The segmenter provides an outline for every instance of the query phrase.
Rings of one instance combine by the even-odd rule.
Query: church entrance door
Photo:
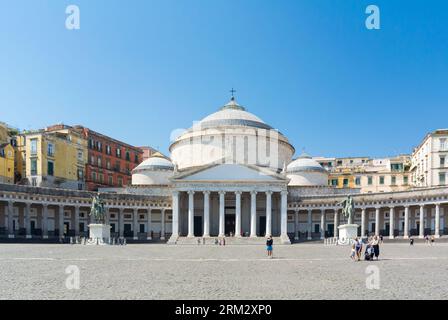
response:
[[[259,236],[264,237],[266,233],[266,217],[264,216],[260,216],[259,219]]]
[[[194,219],[194,236],[197,237],[201,237],[203,234],[203,223],[202,216],[195,216]]]
[[[235,214],[225,214],[225,235],[227,236],[231,234],[231,232],[233,236],[235,233]]]

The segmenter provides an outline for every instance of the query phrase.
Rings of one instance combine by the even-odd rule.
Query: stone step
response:
[[[184,237],[180,237],[175,240],[171,238],[168,242],[168,244],[185,245],[219,245],[220,241],[225,240],[225,245],[266,245],[266,237],[254,237],[256,238],[248,237],[242,237],[238,238],[234,237],[205,237],[207,238],[197,237],[192,238]],[[285,241],[280,237],[273,237],[274,245],[290,244],[289,239]]]

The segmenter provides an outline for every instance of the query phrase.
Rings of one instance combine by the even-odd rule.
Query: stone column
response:
[[[48,239],[48,204],[43,204],[42,213],[42,235],[43,239]]]
[[[12,201],[8,201],[8,238],[13,238],[15,237],[14,232],[14,226],[13,222],[14,216],[14,202]]]
[[[294,224],[295,240],[299,240],[299,213],[297,209],[296,209],[294,213]]]
[[[308,231],[307,240],[312,240],[312,209],[308,209],[308,222],[307,220],[308,227]]]
[[[25,206],[25,219],[26,237],[27,239],[32,238],[31,233],[31,224],[30,217],[31,203],[26,203]]]
[[[105,223],[106,225],[110,225],[110,207],[106,207],[105,212]],[[78,216],[79,218],[79,215]]]
[[[79,229],[79,222],[80,208],[79,206],[75,206],[74,217],[74,226],[75,236],[78,237],[79,235],[80,230]],[[107,207],[106,212],[106,221],[108,221],[108,218],[109,210]],[[105,223],[108,224],[108,223],[109,222]]]
[[[133,210],[133,238],[134,240],[138,240],[138,210],[139,209],[135,208]]]
[[[235,237],[241,237],[241,196],[242,192],[241,191],[237,191],[236,193],[235,191],[236,201],[236,208],[235,227]]]
[[[252,191],[251,194],[251,226],[250,237],[257,237],[256,231],[257,229],[256,223],[257,225],[256,214],[256,197],[257,193],[256,191]]]
[[[152,240],[151,232],[152,226],[151,227],[152,214],[151,210],[153,209],[149,208],[147,210],[147,240]],[[173,202],[173,235],[174,233],[174,200]]]
[[[61,205],[59,207],[59,238],[64,237],[64,207],[65,206]]]
[[[189,195],[188,202],[188,235],[186,236],[190,237],[194,237],[194,191],[188,191],[188,197]]]
[[[424,237],[424,204],[420,205],[420,219],[419,234],[419,238],[423,239]]]
[[[325,222],[326,224],[325,217],[325,209],[321,209],[321,226],[320,231],[321,235],[320,236],[321,240],[325,239]]]
[[[173,239],[177,238],[179,235],[179,193],[180,192],[176,191],[172,193],[172,235]]]
[[[404,224],[403,237],[404,239],[408,239],[409,237],[409,206],[405,206],[404,208],[405,208]]]
[[[361,215],[361,237],[364,237],[366,234],[366,208],[362,208]]]
[[[334,211],[334,237],[338,238],[339,234],[338,223],[339,225],[339,209],[335,208],[337,209],[334,209],[335,213]]]
[[[160,239],[163,240],[165,240],[165,209],[164,207],[161,211],[161,235]]]
[[[389,239],[394,239],[394,207],[390,207],[389,220]]]
[[[210,191],[205,191],[203,192],[204,198],[204,228],[203,237],[210,237]]]
[[[220,190],[219,195],[219,237],[224,237],[225,235],[225,192]]]
[[[286,239],[287,237],[288,239],[287,226],[287,191],[282,191],[281,194],[281,237]]]
[[[124,237],[124,210],[123,208],[119,208],[119,214],[118,219],[119,221],[118,225],[119,223],[118,229],[119,227],[119,237],[122,238]]]
[[[440,236],[440,203],[436,203],[435,206],[435,230],[434,234],[435,238],[439,238]]]
[[[266,229],[265,236],[267,237],[272,235],[272,192],[270,191],[268,191],[264,194],[266,194]]]
[[[380,232],[380,207],[376,207],[375,210],[375,235],[379,236]]]

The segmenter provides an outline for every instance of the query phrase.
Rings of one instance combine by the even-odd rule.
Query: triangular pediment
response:
[[[203,167],[183,173],[179,173],[173,177],[173,181],[220,181],[224,182],[237,181],[270,181],[268,182],[277,181],[285,181],[286,177],[271,170],[266,168],[262,168],[254,166],[239,164],[215,164],[205,167]]]

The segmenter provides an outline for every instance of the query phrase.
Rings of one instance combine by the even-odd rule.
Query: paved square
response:
[[[25,244],[0,244],[0,299],[264,299],[448,299],[448,243],[433,246],[419,244],[412,247],[406,244],[384,244],[381,248],[381,260],[372,262],[352,262],[349,258],[349,247],[327,247],[317,244],[303,244],[287,246],[275,246],[273,259],[266,259],[263,246],[178,246],[156,245],[100,246]],[[380,273],[380,290],[366,290],[366,268],[370,265],[378,266]],[[76,265],[80,271],[80,290],[69,290],[66,286],[66,267]]]

